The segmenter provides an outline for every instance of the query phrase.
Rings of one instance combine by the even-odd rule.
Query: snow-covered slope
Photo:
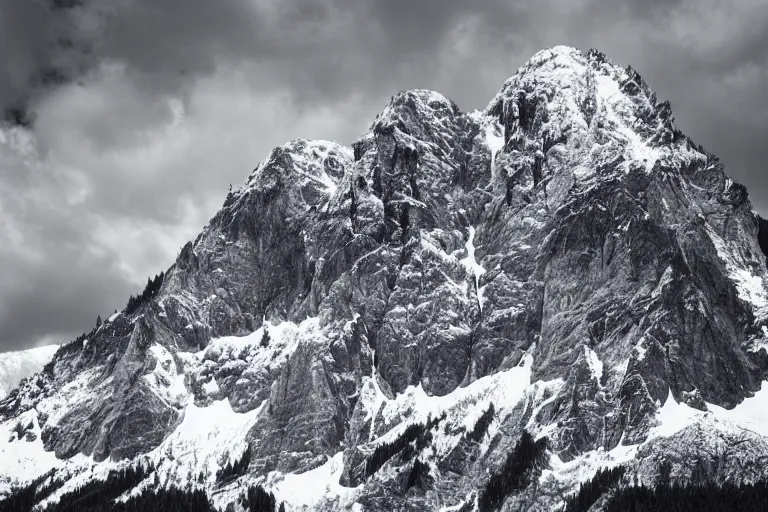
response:
[[[539,445],[529,483],[508,496],[504,510],[552,511],[602,466],[620,465],[643,482],[653,481],[663,462],[674,480],[751,481],[767,477],[768,433],[763,430],[763,383],[768,376],[767,261],[757,241],[758,225],[744,188],[727,177],[723,164],[675,127],[669,103],[659,101],[636,71],[616,65],[600,52],[558,47],[539,52],[510,78],[484,110],[467,113],[441,94],[423,90],[398,92],[351,149],[334,142],[295,140],[276,148],[225,201],[222,208],[165,274],[161,287],[89,334],[61,348],[51,366],[0,401],[0,484],[22,484],[42,474],[64,485],[45,498],[51,503],[86,482],[103,479],[109,470],[151,461],[152,473],[122,500],[152,488],[202,489],[218,509],[236,508],[247,486],[261,485],[292,511],[475,510],[484,489],[523,439]],[[241,468],[230,478],[219,477],[227,463]]]
[[[0,353],[0,400],[4,397],[24,379],[42,370],[43,366],[50,361],[58,348],[58,345],[50,345],[21,351],[7,352]]]

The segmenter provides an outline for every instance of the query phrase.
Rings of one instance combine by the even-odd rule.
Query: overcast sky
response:
[[[91,328],[96,319],[124,306],[129,294],[139,292],[148,277],[170,266],[184,242],[193,238],[223,202],[229,184],[239,185],[272,147],[295,138],[323,138],[351,144],[397,91],[412,88],[432,88],[455,100],[464,111],[484,107],[505,80],[537,50],[560,44],[603,50],[614,62],[635,67],[662,99],[670,99],[679,127],[723,160],[734,177],[748,186],[755,208],[768,213],[768,0],[724,2],[713,0],[495,0],[487,1],[441,0],[2,0],[0,7],[0,104],[8,119],[0,133],[0,351],[64,342]]]

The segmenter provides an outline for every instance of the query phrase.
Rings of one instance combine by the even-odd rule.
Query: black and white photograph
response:
[[[768,505],[768,0],[175,0],[0,0],[0,512],[766,512]]]

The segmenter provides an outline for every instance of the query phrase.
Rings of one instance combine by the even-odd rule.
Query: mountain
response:
[[[58,348],[56,344],[22,351],[8,352],[0,353],[0,400],[4,397],[13,389],[18,386],[21,380],[42,370],[45,364],[49,362]]]
[[[126,507],[186,499],[202,510],[270,510],[281,504],[286,511],[493,510],[611,510],[611,495],[660,483],[759,483],[767,476],[768,436],[765,378],[768,367],[768,295],[764,227],[753,212],[745,188],[728,177],[722,163],[676,128],[669,102],[660,102],[636,71],[616,65],[600,52],[557,47],[538,52],[508,80],[484,110],[467,113],[439,93],[421,90],[397,93],[351,149],[333,142],[296,140],[276,148],[227,199],[196,240],[185,245],[174,264],[118,315],[58,350],[52,362],[0,402],[0,476],[11,499],[56,510],[88,510],[85,500],[118,500]]]

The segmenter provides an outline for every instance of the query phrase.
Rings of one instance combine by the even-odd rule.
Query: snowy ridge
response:
[[[625,444],[623,439],[615,448],[607,451],[601,447],[596,450],[588,452],[566,463],[553,453],[550,457],[551,469],[544,470],[540,478],[540,482],[555,486],[565,494],[575,492],[580,484],[592,478],[599,469],[611,468],[622,464],[630,466],[643,464],[644,456],[653,446],[661,441],[669,441],[677,437],[686,430],[692,431],[694,439],[701,429],[719,431],[740,438],[740,432],[746,431],[768,438],[768,410],[763,406],[768,398],[768,387],[764,383],[761,391],[732,410],[728,410],[712,404],[707,404],[708,411],[700,411],[674,399],[670,392],[665,402],[657,412],[654,419],[655,424],[644,442],[637,444]]]
[[[762,320],[768,319],[768,287],[764,277],[756,274],[752,270],[755,265],[748,259],[743,256],[743,248],[738,245],[728,243],[709,225],[707,232],[715,247],[718,255],[725,264],[736,287],[740,298],[751,306],[757,317]]]
[[[479,379],[466,387],[460,388],[445,396],[428,396],[421,386],[412,386],[393,400],[388,399],[381,394],[377,395],[378,402],[374,407],[368,406],[367,410],[377,410],[377,416],[381,418],[384,426],[391,425],[396,426],[375,440],[375,444],[392,441],[412,423],[424,423],[427,419],[440,417],[443,413],[447,414],[446,422],[450,433],[440,438],[435,444],[435,455],[445,455],[466,431],[471,429],[482,414],[492,402],[502,418],[511,411],[525,395],[530,386],[532,357],[526,356],[520,365],[509,370]]]
[[[286,322],[276,325],[266,324],[250,335],[239,337],[231,336],[212,340],[206,348],[196,353],[182,353],[180,370],[168,349],[156,343],[148,350],[155,360],[154,369],[143,377],[149,389],[164,402],[181,411],[181,421],[168,438],[157,448],[137,461],[154,462],[162,485],[184,488],[197,481],[200,474],[209,485],[215,483],[217,470],[241,455],[247,445],[246,433],[259,417],[265,404],[244,413],[234,412],[227,398],[198,403],[186,383],[198,382],[209,397],[214,397],[219,392],[209,368],[217,367],[226,371],[227,362],[240,360],[241,354],[255,369],[266,369],[273,365],[279,368],[300,342],[315,342],[323,336],[318,330],[318,319],[311,318],[300,324]],[[104,479],[109,472],[130,463],[105,461],[97,464],[91,457],[81,455],[68,460],[58,459],[53,452],[45,451],[40,436],[38,413],[45,414],[48,426],[54,426],[66,412],[68,403],[86,400],[91,396],[86,384],[100,372],[94,369],[82,374],[54,395],[41,401],[36,408],[0,425],[0,493],[9,490],[11,486],[30,481],[54,468],[60,468],[78,474],[47,499],[46,503],[54,503],[64,494],[93,478]],[[261,346],[266,330],[270,333],[269,345]],[[101,387],[107,388],[113,384],[111,377],[101,383]],[[20,426],[24,427],[22,436],[15,434]],[[149,480],[135,492],[153,484]]]
[[[277,472],[270,473],[262,484],[267,489],[274,493],[277,500],[287,503],[291,512],[316,510],[316,506],[325,503],[332,502],[337,509],[360,510],[360,505],[355,503],[355,499],[362,486],[356,488],[344,487],[338,483],[344,468],[342,451],[332,457],[324,464],[316,468],[300,474],[284,474]]]

